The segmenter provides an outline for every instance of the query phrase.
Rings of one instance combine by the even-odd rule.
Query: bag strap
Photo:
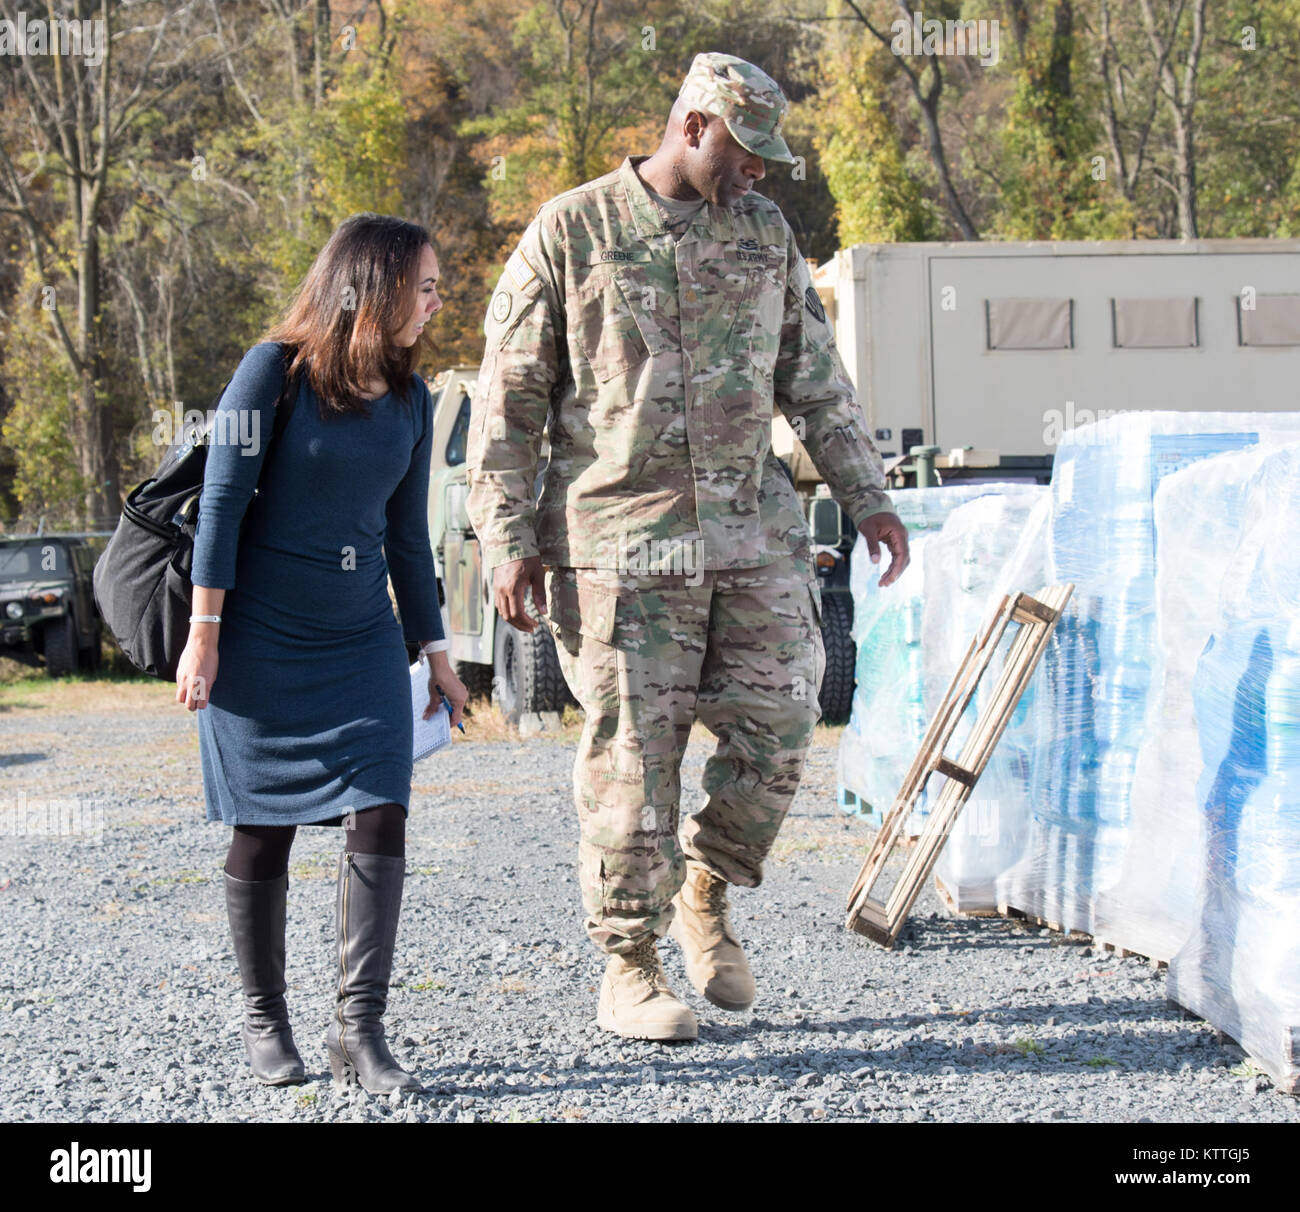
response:
[[[272,434],[272,444],[278,439],[288,424],[296,404],[297,393],[290,390],[292,385],[296,382],[296,377],[291,377],[288,372],[293,353],[293,347],[285,343],[279,343],[282,357],[282,365],[283,379],[277,399]]]
[[[277,397],[271,437],[267,452],[267,457],[264,461],[258,479],[258,488],[266,472],[270,458],[292,415],[296,402],[297,392],[290,389],[297,383],[297,377],[289,375],[288,370],[294,348],[282,342],[278,344],[281,350],[283,379]]]

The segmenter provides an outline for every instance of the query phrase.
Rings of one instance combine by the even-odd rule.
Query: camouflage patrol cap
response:
[[[747,150],[766,159],[795,163],[780,131],[789,104],[778,83],[755,65],[735,56],[714,52],[697,54],[679,92],[679,99],[690,107],[721,117],[732,136]]]

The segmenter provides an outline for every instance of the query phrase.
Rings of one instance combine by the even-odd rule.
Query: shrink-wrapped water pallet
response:
[[[958,618],[983,611],[984,587],[1014,550],[1033,503],[1046,495],[1044,487],[1013,483],[978,483],[891,492],[896,512],[908,527],[911,562],[898,581],[882,590],[877,582],[890,557],[885,553],[879,565],[872,565],[860,536],[851,556],[851,587],[854,604],[855,686],[850,720],[842,737],[839,754],[840,799],[878,826],[892,803],[914,759],[934,709],[970,640],[968,633],[954,656],[950,639]],[[946,525],[957,511],[979,504],[979,515],[992,525],[987,531],[965,524],[949,534]],[[908,831],[918,833],[927,808],[922,795]],[[936,580],[950,579],[954,594],[933,589]]]
[[[1244,485],[1236,541],[1218,549],[1222,573],[1213,628],[1196,663],[1191,692],[1201,760],[1194,794],[1202,825],[1196,835],[1195,896],[1188,937],[1170,962],[1168,994],[1236,1040],[1266,1068],[1281,1088],[1294,1092],[1300,1087],[1300,546],[1295,539],[1300,512],[1300,444],[1269,452]]]
[[[1154,495],[1164,477],[1207,458],[1259,444],[1274,446],[1300,436],[1300,415],[1284,414],[1134,412],[1067,432],[1058,450],[1052,480],[1053,510],[1048,547],[1048,580],[1074,582],[1075,594],[1048,647],[1035,701],[1035,741],[1031,789],[1032,809],[1025,858],[998,881],[999,901],[1070,930],[1098,933],[1097,909],[1105,892],[1121,881],[1130,834],[1131,792],[1140,750],[1148,737],[1148,713],[1156,655],[1156,536],[1153,512]],[[1106,919],[1107,941],[1137,950],[1124,937],[1124,917]]]

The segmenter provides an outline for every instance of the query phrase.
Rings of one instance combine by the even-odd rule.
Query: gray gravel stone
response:
[[[56,706],[0,710],[0,755],[0,783],[0,797],[87,796],[104,804],[103,838],[0,836],[0,1052],[0,1109],[8,1121],[498,1122],[510,1119],[629,1122],[856,1121],[1300,1121],[1300,1103],[1257,1075],[1233,1076],[1245,1054],[1165,1003],[1164,974],[1011,920],[950,918],[927,886],[895,950],[885,951],[842,928],[844,900],[871,837],[865,825],[835,808],[836,747],[819,739],[808,758],[803,784],[760,888],[734,890],[731,916],[750,953],[760,993],[751,1013],[720,1012],[689,988],[675,942],[661,945],[670,982],[701,1018],[697,1043],[661,1045],[612,1037],[593,1024],[603,960],[581,933],[571,779],[575,740],[553,731],[519,742],[466,739],[416,767],[408,832],[408,875],[387,1024],[394,1053],[427,1084],[425,1094],[382,1099],[333,1086],[322,1044],[332,1002],[336,829],[301,828],[290,864],[287,996],[308,1082],[280,1089],[261,1088],[250,1076],[239,1037],[240,990],[227,928],[220,872],[230,831],[203,822],[195,721],[158,685],[158,708],[75,712]],[[693,741],[683,766],[684,801],[695,804],[709,745]]]

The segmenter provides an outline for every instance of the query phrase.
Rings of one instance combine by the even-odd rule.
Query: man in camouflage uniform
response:
[[[468,445],[468,505],[503,619],[526,631],[537,625],[524,604],[528,587],[555,637],[563,674],[587,717],[575,764],[575,796],[581,827],[579,865],[588,934],[608,955],[597,1023],[624,1036],[658,1039],[695,1038],[697,1021],[666,985],[656,943],[672,926],[695,988],[720,1007],[743,1010],[755,997],[752,975],[727,918],[726,885],[755,886],[798,783],[815,722],[825,659],[809,533],[799,502],[770,445],[773,405],[780,407],[877,561],[882,541],[892,554],[885,585],[907,566],[907,534],[883,489],[883,471],[794,235],[775,204],[749,190],[769,159],[794,162],[780,133],[787,102],[778,85],[756,67],[730,55],[697,55],[675,103],[661,148],[544,204],[525,232],[491,299]],[[697,717],[720,739],[703,775],[705,803],[679,827],[680,761]],[[533,491],[544,429],[550,438],[550,461],[536,508]]]

